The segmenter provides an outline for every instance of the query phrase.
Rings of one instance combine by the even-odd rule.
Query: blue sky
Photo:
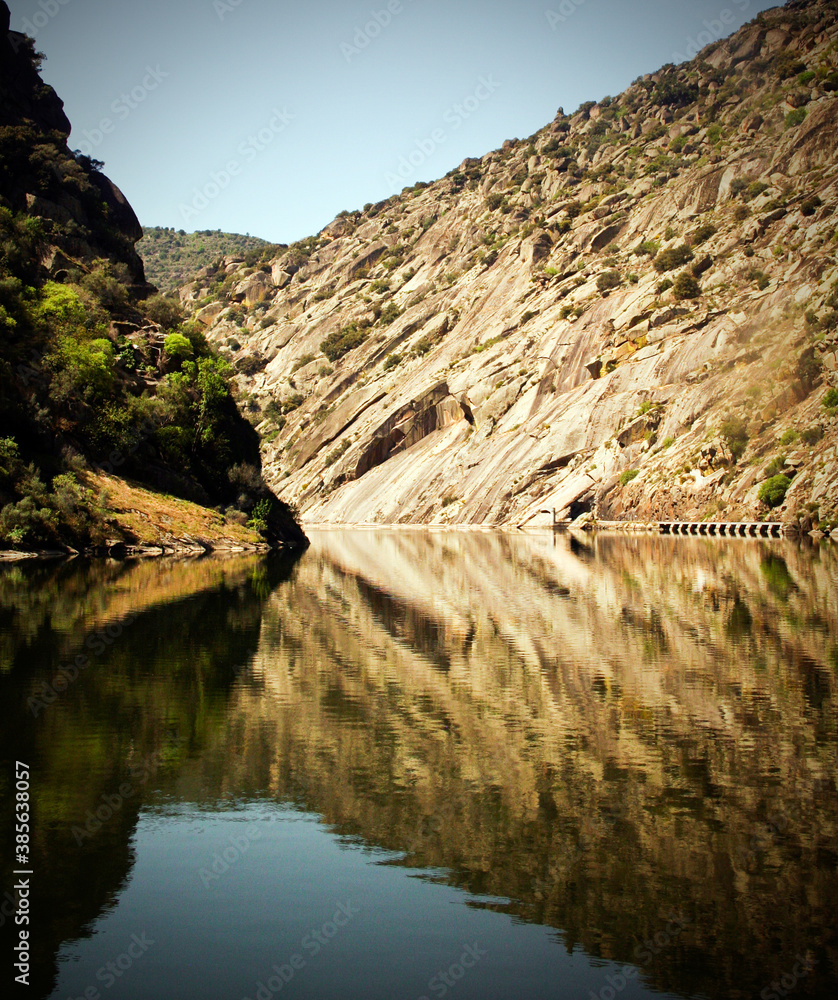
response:
[[[559,106],[570,112],[583,101],[618,93],[639,75],[695,51],[688,48],[730,32],[773,4],[750,0],[396,0],[144,0],[9,0],[13,28],[34,34],[38,49],[47,55],[42,76],[59,92],[74,127],[69,144],[105,161],[105,171],[126,194],[143,224],[244,232],[285,243],[316,233],[340,211],[383,199],[409,183],[439,178],[468,156],[481,156],[509,138],[528,136],[552,120]]]

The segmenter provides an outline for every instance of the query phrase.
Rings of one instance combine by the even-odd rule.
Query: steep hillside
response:
[[[260,238],[207,230],[191,233],[164,227],[143,227],[143,235],[136,248],[144,263],[146,275],[149,281],[164,293],[175,290],[203,267],[213,264],[225,256],[237,258],[251,266],[259,261],[265,253],[279,249]]]
[[[592,511],[602,518],[802,519],[804,527],[838,525],[836,202],[838,123],[838,3],[800,0],[762,14],[730,39],[708,47],[692,62],[640,78],[624,93],[558,116],[541,132],[462,165],[438,183],[417,185],[382,203],[339,217],[318,236],[291,247],[260,268],[229,260],[204,271],[180,293],[213,344],[235,365],[262,443],[267,479],[310,522],[544,524],[552,507],[565,517]]]
[[[229,365],[212,349],[200,329],[184,320],[177,302],[153,295],[133,245],[143,235],[134,213],[118,189],[99,170],[100,164],[67,148],[70,125],[53,90],[41,83],[33,40],[9,30],[9,8],[0,1],[0,548],[29,549],[67,545],[84,548],[151,542],[173,543],[172,530],[149,531],[158,510],[151,494],[108,479],[109,472],[132,477],[153,488],[212,508],[207,544],[302,544],[305,539],[286,505],[275,498],[262,479],[258,435],[238,411],[231,389]],[[131,528],[133,511],[116,509],[109,500],[125,486],[135,502],[150,504],[141,532]],[[182,508],[181,522],[199,525],[205,523],[198,510]],[[165,524],[178,519],[164,512]]]

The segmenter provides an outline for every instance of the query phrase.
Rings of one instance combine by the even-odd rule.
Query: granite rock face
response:
[[[464,163],[446,177],[337,219],[317,236],[269,256],[256,269],[228,260],[180,294],[198,309],[210,339],[237,365],[261,439],[270,484],[311,523],[537,524],[590,511],[604,519],[768,519],[838,525],[838,420],[829,390],[837,383],[838,285],[835,263],[838,123],[838,4],[812,1],[767,11],[727,41],[716,43],[691,62],[640,79],[620,96],[564,114],[530,138]],[[772,511],[758,498],[767,471],[791,479],[784,503]]]

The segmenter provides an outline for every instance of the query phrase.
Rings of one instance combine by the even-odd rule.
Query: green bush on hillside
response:
[[[744,453],[747,447],[749,439],[747,431],[747,425],[741,417],[730,415],[723,421],[720,428],[721,434],[730,451],[734,461],[738,461]]]
[[[781,506],[785,499],[788,490],[791,485],[791,480],[783,474],[774,476],[761,485],[758,496],[760,502],[772,509]]]
[[[686,271],[679,274],[675,280],[673,287],[673,293],[677,301],[698,298],[701,294],[701,288],[699,283],[693,275]]]
[[[693,255],[692,251],[688,245],[682,244],[683,245],[662,251],[654,258],[654,266],[656,271],[663,273],[684,265],[693,259]]]
[[[329,335],[320,345],[321,350],[332,363],[336,362],[345,355],[365,342],[368,336],[368,329],[363,329],[354,323]]]

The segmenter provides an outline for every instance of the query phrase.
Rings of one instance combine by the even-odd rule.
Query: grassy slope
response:
[[[89,473],[84,476],[86,484],[102,495],[109,525],[113,530],[113,538],[133,544],[144,545],[171,544],[175,542],[194,541],[216,547],[258,546],[265,543],[258,533],[216,511],[179,498],[151,491],[135,483],[102,473]]]

